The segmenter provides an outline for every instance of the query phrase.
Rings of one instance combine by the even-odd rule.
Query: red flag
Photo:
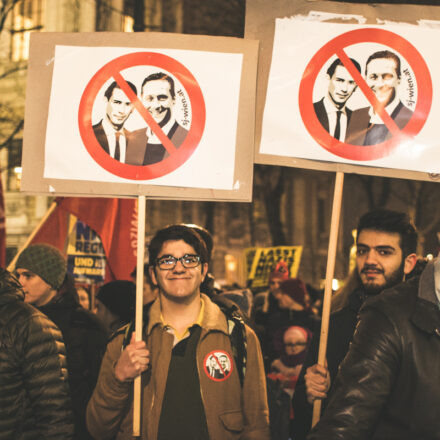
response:
[[[0,267],[5,268],[6,266],[6,225],[5,212],[4,199],[2,182],[0,177]]]
[[[56,206],[32,240],[30,244],[41,243],[45,243],[50,244],[60,250],[64,255],[66,250],[68,228],[69,214],[58,206]]]
[[[98,234],[101,240],[106,255],[107,263],[107,267],[111,272],[110,276],[105,276],[109,280],[113,279],[120,280],[129,280],[131,273],[136,265],[137,233],[137,208],[135,199],[103,198],[86,198],[76,197],[74,198],[61,198],[57,200],[59,208],[71,213],[86,224]]]

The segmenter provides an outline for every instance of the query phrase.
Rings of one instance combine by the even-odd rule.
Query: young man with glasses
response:
[[[224,440],[238,438],[269,439],[268,414],[264,373],[260,348],[255,334],[249,327],[245,327],[247,344],[246,369],[243,384],[240,383],[239,372],[235,362],[225,314],[207,296],[200,293],[200,286],[208,270],[208,253],[204,242],[197,232],[185,225],[173,225],[158,231],[149,244],[150,272],[153,282],[159,287],[159,297],[148,310],[148,322],[141,342],[132,342],[122,351],[124,332],[119,332],[108,345],[97,386],[88,407],[88,425],[95,438],[132,439],[132,380],[142,374],[142,437],[152,439],[172,439]],[[211,373],[213,358],[223,377],[214,377]],[[228,372],[226,366],[232,366]]]

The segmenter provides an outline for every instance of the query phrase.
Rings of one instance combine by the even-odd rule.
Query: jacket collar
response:
[[[11,302],[24,301],[24,293],[18,280],[11,274],[5,270],[0,269],[1,272],[0,277],[0,306],[4,305]]]
[[[356,313],[358,313],[365,300],[367,297],[363,288],[363,287],[360,286],[354,290],[350,295],[348,301],[349,308]]]
[[[0,292],[0,306],[2,306],[9,303],[19,301],[24,301],[24,295],[22,291],[17,289],[16,291],[9,290],[7,291]]]
[[[418,288],[418,296],[416,301],[412,318],[413,323],[422,330],[430,334],[435,333],[440,336],[440,310],[436,304],[436,300],[434,278],[434,267],[432,263],[428,263],[428,264],[420,277]]]
[[[228,330],[227,321],[219,307],[210,300],[205,294],[201,294],[204,301],[205,307],[202,322],[202,329],[207,332],[214,330],[224,332],[227,336]],[[160,296],[152,304],[150,310],[147,331],[147,335],[150,335],[153,328],[157,325],[162,325],[161,317]]]

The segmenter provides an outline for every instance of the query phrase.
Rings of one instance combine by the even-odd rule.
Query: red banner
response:
[[[106,281],[119,280],[130,280],[130,275],[136,265],[137,233],[137,207],[135,199],[104,198],[60,198],[56,200],[57,206],[33,239],[31,243],[50,243],[64,253],[66,252],[66,244],[68,229],[68,215],[73,214],[97,233],[101,240],[106,256],[107,264]]]
[[[136,265],[137,231],[137,208],[135,199],[103,198],[76,198],[61,198],[57,200],[59,208],[68,212],[74,215],[97,233],[101,239],[102,244],[105,251],[107,262],[107,268],[110,273],[106,275],[106,280],[129,280],[131,273]]]
[[[60,250],[64,255],[66,252],[67,236],[68,230],[69,214],[57,206],[56,207],[36,234],[31,243],[31,244],[40,243],[45,243],[50,244]]]

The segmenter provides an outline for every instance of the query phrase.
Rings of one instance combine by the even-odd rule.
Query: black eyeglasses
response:
[[[179,260],[183,267],[188,269],[197,267],[200,264],[201,260],[200,256],[191,254],[185,254],[183,257],[177,258],[171,255],[167,255],[160,258],[156,260],[156,265],[162,270],[170,270],[174,269]]]

